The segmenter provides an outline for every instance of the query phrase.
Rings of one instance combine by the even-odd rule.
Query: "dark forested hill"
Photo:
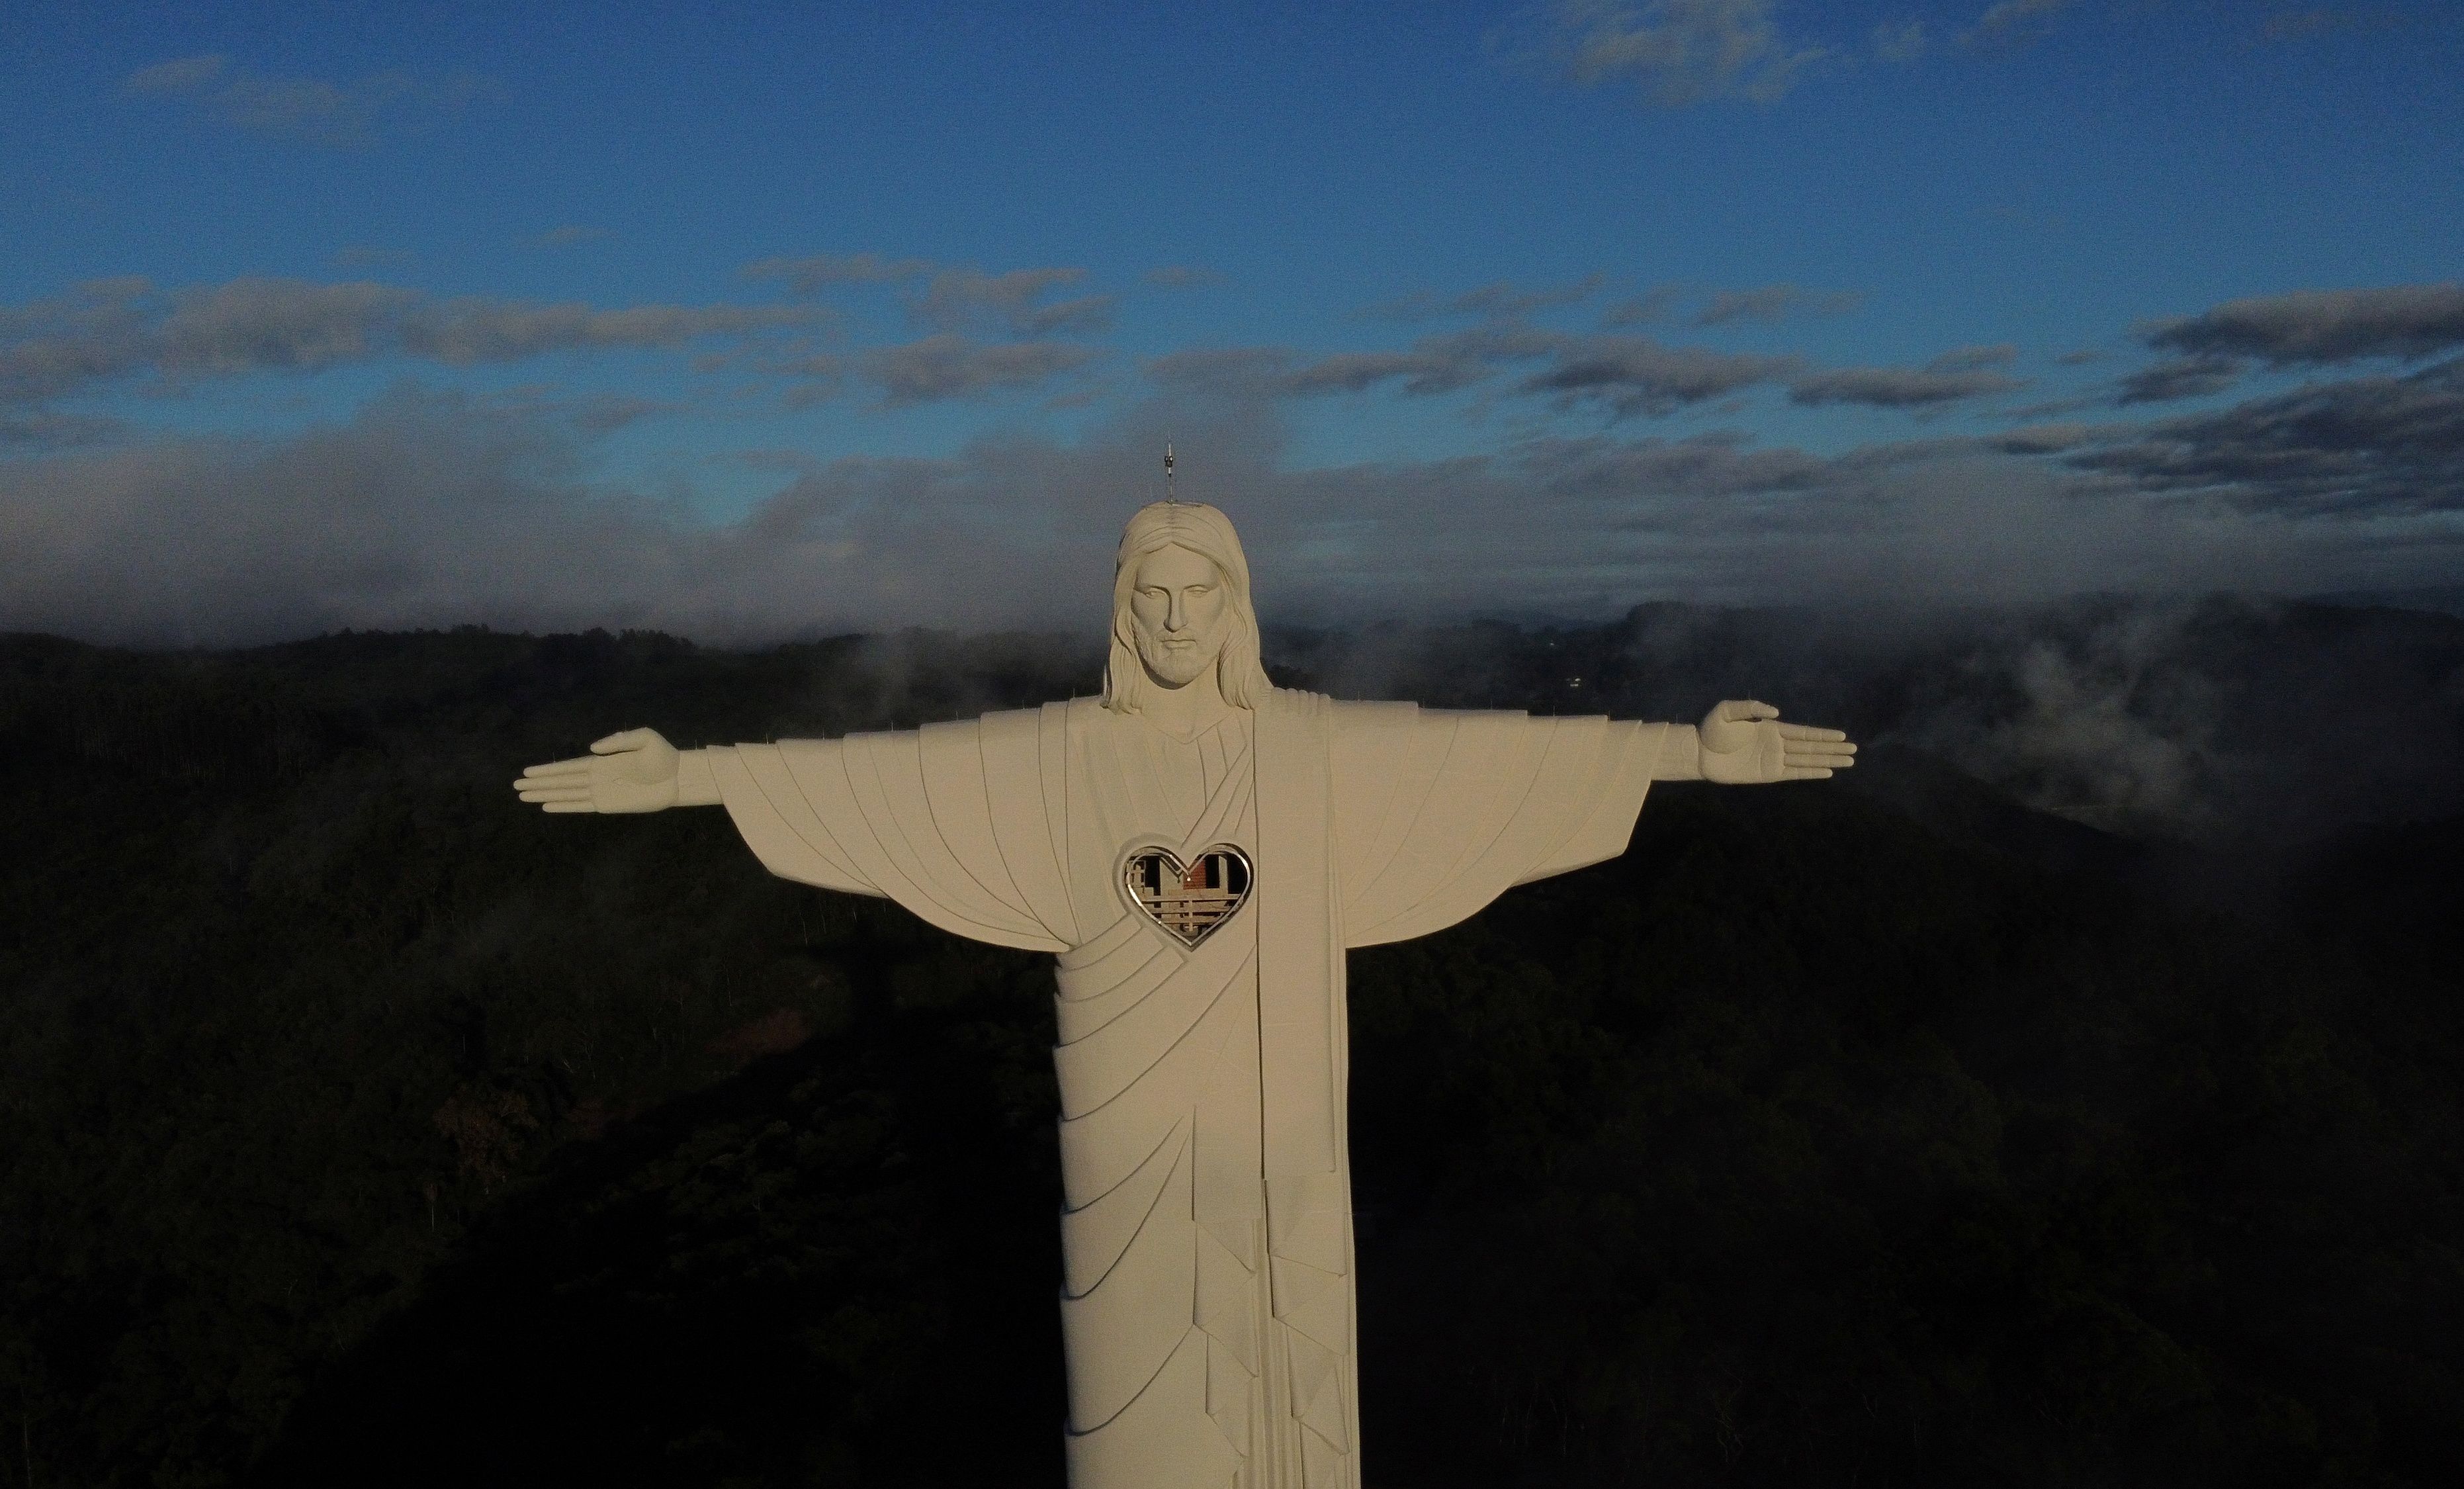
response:
[[[1646,609],[1615,628],[1282,636],[1279,677],[1349,694],[1674,718],[1749,693],[1880,741],[1853,786],[1656,792],[1626,858],[1515,893],[1456,931],[1353,959],[1367,1470],[1379,1483],[2445,1483],[2464,1472],[2464,1029],[2455,879],[2464,626],[2436,616],[2217,603],[2160,609],[2114,604],[1827,636],[1788,616]],[[843,640],[734,656],[649,635],[534,637],[359,634],[235,655],[133,655],[31,637],[0,641],[0,1485],[286,1483],[1058,1483],[1060,1396],[1047,973],[1040,959],[957,944],[887,906],[767,879],[716,812],[550,820],[513,803],[512,773],[633,723],[690,744],[902,724],[1092,691],[1096,655],[1026,638]]]

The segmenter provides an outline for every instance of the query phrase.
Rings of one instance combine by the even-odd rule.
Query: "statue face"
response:
[[[1152,679],[1175,689],[1191,683],[1215,664],[1228,634],[1230,609],[1223,578],[1210,559],[1175,544],[1141,557],[1133,577],[1130,602],[1138,654]]]

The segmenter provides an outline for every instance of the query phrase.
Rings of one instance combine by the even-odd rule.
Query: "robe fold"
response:
[[[1621,854],[1666,739],[1667,725],[1349,702],[1276,689],[1264,704],[1185,743],[1089,699],[905,732],[717,748],[706,752],[727,811],[768,870],[828,890],[886,896],[954,935],[1056,954],[1064,1276],[1060,1300],[1070,1388],[1067,1446],[1073,1489],[1353,1489],[1358,1483],[1356,1315],[1346,1127],[1345,948],[1421,936],[1465,919],[1508,887]],[[1129,857],[1155,849],[1187,863],[1217,845],[1239,849],[1252,863],[1251,886],[1236,912],[1192,947],[1165,929],[1125,888]]]

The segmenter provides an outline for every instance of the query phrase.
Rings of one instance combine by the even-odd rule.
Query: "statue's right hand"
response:
[[[590,755],[529,767],[514,785],[523,802],[540,805],[548,812],[636,813],[661,811],[677,803],[678,752],[656,730],[635,729],[613,734],[592,744]]]

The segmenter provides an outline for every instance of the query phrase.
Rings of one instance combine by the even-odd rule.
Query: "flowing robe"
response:
[[[887,896],[955,935],[1056,954],[1064,1263],[1061,1302],[1069,1389],[1068,1466],[1073,1489],[1353,1489],[1359,1483],[1354,1280],[1346,1126],[1345,948],[1421,936],[1464,919],[1508,887],[1621,854],[1668,737],[1669,725],[1347,702],[1276,689],[1263,705],[1185,743],[1089,699],[904,732],[713,749],[707,755],[731,817],[767,869],[830,890]],[[1240,848],[1254,867],[1247,899],[1195,948],[1166,931],[1123,887],[1129,856],[1160,848],[1187,863],[1215,844]]]

